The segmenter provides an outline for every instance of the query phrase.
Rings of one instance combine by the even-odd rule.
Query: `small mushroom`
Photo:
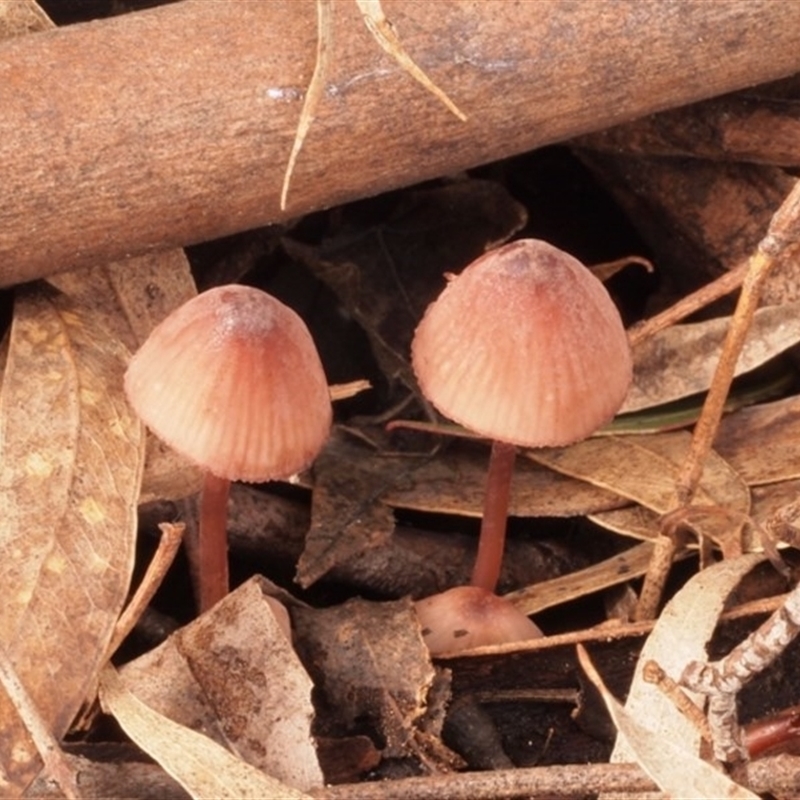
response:
[[[412,364],[422,392],[443,415],[492,440],[479,544],[471,584],[494,593],[500,573],[516,447],[562,446],[586,438],[614,416],[624,400],[632,378],[632,362],[627,337],[618,312],[601,282],[574,257],[541,240],[518,240],[483,255],[450,280],[438,299],[428,308],[415,333],[412,348]]]
[[[207,290],[184,304],[158,325],[132,359],[125,376],[125,394],[141,419],[163,440],[204,470],[200,515],[197,574],[200,611],[206,610],[228,593],[227,534],[227,505],[231,480],[262,482],[289,477],[310,465],[328,437],[332,419],[331,401],[323,367],[308,329],[296,312],[265,292],[247,286],[229,285]]]
[[[435,655],[456,652],[479,647],[542,637],[541,629],[511,603],[480,587],[470,586],[458,586],[415,602],[415,611],[421,627],[423,638],[430,652]]]

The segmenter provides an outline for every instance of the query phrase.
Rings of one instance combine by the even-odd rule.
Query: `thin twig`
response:
[[[315,118],[317,108],[323,94],[332,40],[332,13],[331,0],[317,0],[317,48],[315,66],[305,97],[292,148],[285,171],[280,200],[281,211],[286,209],[290,183],[296,162],[308,132]]]
[[[133,628],[160,586],[179,549],[185,528],[183,523],[163,523],[158,526],[162,535],[157,549],[133,597],[117,621],[112,639],[107,649],[106,660],[110,659]]]
[[[675,324],[695,312],[735,290],[741,287],[749,266],[748,261],[738,265],[715,280],[683,298],[662,312],[629,328],[628,335],[630,346],[634,347],[659,332]]]

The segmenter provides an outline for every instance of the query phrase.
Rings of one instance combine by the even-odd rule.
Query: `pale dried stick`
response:
[[[291,152],[288,160],[281,191],[280,206],[282,211],[286,209],[289,187],[296,162],[307,134],[314,120],[324,88],[332,40],[332,11],[331,0],[317,0],[317,47],[315,67],[307,89]]]
[[[162,534],[158,547],[133,597],[117,621],[112,638],[106,653],[106,661],[110,658],[131,631],[160,586],[179,549],[185,528],[183,523],[162,523],[158,526]]]
[[[777,658],[796,637],[800,629],[800,585],[788,595],[782,605],[756,630],[721,660],[709,663],[691,662],[681,676],[679,683],[689,689],[709,696],[709,723],[713,736],[715,756],[720,760],[732,763],[738,760],[746,760],[748,756],[736,715],[736,695],[751,678],[765,669]]]

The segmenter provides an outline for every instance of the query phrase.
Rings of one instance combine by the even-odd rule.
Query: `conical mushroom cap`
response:
[[[141,418],[160,438],[204,469],[229,480],[262,481],[288,477],[310,465],[328,437],[332,416],[328,385],[313,340],[300,316],[272,296],[251,287],[233,285],[214,288],[191,299],[158,325],[131,361],[125,376],[126,396]]]
[[[519,240],[485,254],[452,278],[437,300],[428,307],[412,342],[412,364],[422,392],[445,416],[489,438],[530,447],[563,445],[583,439],[610,420],[623,403],[632,378],[632,362],[627,338],[618,312],[603,285],[577,259],[541,240]]]

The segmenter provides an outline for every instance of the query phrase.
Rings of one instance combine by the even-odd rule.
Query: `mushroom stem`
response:
[[[197,550],[197,590],[199,609],[201,613],[209,609],[228,594],[229,588],[227,531],[227,509],[231,481],[206,471],[201,494],[200,519]]]
[[[484,499],[483,514],[477,554],[472,574],[471,585],[483,588],[490,592],[494,592],[499,578],[504,550],[512,477],[516,453],[516,447],[512,444],[493,440],[490,458]]]

